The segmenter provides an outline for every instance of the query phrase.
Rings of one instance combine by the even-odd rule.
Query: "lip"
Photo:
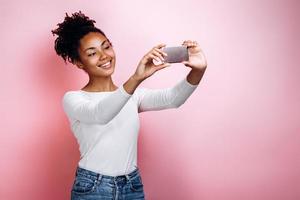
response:
[[[103,65],[98,65],[99,68],[107,69],[111,67],[112,60],[111,60],[109,61],[108,61],[102,64]]]

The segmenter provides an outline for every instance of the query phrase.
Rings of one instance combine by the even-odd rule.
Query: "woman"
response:
[[[139,120],[138,113],[148,111],[176,108],[183,104],[197,87],[207,66],[205,56],[195,41],[184,41],[183,45],[188,46],[189,61],[181,62],[186,66],[191,68],[189,74],[172,87],[164,89],[156,89],[138,88],[140,83],[158,71],[171,65],[163,62],[166,55],[162,50],[165,44],[160,44],[152,48],[140,61],[133,75],[122,85],[118,87],[113,82],[111,77],[115,68],[116,58],[112,44],[103,32],[94,26],[95,21],[90,19],[80,11],[71,15],[67,14],[63,22],[58,24],[58,28],[51,31],[58,36],[55,41],[55,49],[57,54],[84,71],[89,77],[89,81],[82,89],[75,91],[68,91],[64,94],[62,102],[64,110],[69,120],[71,129],[78,141],[81,157],[76,169],[75,178],[71,193],[71,199],[75,200],[82,199],[92,200],[97,199],[145,199],[143,184],[137,164],[137,143],[139,127]],[[162,63],[156,67],[153,63],[153,59]]]

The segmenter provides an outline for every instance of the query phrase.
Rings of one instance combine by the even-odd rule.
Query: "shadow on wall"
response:
[[[71,132],[67,118],[64,113],[61,102],[62,97],[66,90],[70,89],[74,82],[74,76],[71,75],[73,70],[71,65],[65,65],[64,61],[55,53],[54,46],[54,38],[50,32],[49,34],[52,39],[48,37],[38,40],[41,41],[33,50],[33,52],[38,52],[38,56],[32,55],[35,56],[29,59],[33,61],[34,68],[31,81],[34,85],[36,94],[36,98],[40,98],[38,102],[44,103],[44,110],[38,111],[40,113],[40,117],[45,117],[42,124],[39,125],[35,131],[37,134],[42,133],[43,137],[37,138],[37,146],[31,147],[38,151],[39,173],[40,181],[33,181],[33,185],[30,186],[34,188],[36,184],[38,188],[42,188],[40,194],[36,192],[31,199],[43,199],[47,200],[58,199],[70,199],[70,194],[75,175],[76,166],[80,156],[76,139]],[[51,196],[46,197],[45,194],[50,193],[51,190]]]
[[[175,112],[168,112],[171,110],[164,110],[162,111],[145,113],[141,114],[141,127],[139,135],[138,148],[138,164],[140,167],[146,196],[148,199],[161,200],[169,199],[176,200],[188,199],[192,200],[201,199],[201,196],[194,197],[195,193],[190,186],[197,181],[193,180],[197,178],[197,176],[190,177],[190,173],[194,174],[199,172],[189,172],[190,168],[186,165],[184,152],[178,154],[178,147],[174,141],[173,141],[168,137],[178,137],[177,133],[169,133],[167,128],[160,126],[158,121],[155,120],[155,115],[167,115],[167,112],[180,115],[178,110],[172,110]],[[200,185],[198,193],[201,193]],[[160,145],[159,149],[155,148]],[[156,147],[152,146],[156,143]]]

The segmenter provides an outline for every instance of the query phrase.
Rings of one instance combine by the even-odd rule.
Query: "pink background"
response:
[[[141,128],[139,140],[138,162],[143,180],[147,199],[152,200],[295,200],[300,199],[300,63],[300,30],[299,1],[260,1],[256,0],[240,1],[204,1],[188,0],[177,2],[172,0],[128,1],[31,0],[25,1],[1,0],[1,80],[1,127],[0,199],[7,200],[62,200],[69,199],[75,170],[79,157],[79,150],[61,105],[61,97],[67,90],[80,89],[88,80],[86,74],[70,64],[65,65],[62,59],[54,53],[54,38],[51,33],[57,23],[62,22],[66,12],[70,13],[80,10],[97,22],[96,26],[103,30],[113,42],[117,56],[116,70],[113,78],[117,85],[123,84],[134,71],[141,57],[156,44],[163,42],[170,46],[181,44],[185,39],[197,40],[206,54],[208,67],[200,85],[183,106],[178,109],[141,113]],[[177,63],[169,68],[160,71],[142,83],[141,87],[162,88],[171,86],[187,75],[189,69]]]

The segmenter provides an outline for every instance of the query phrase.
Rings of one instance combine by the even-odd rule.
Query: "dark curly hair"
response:
[[[66,17],[62,23],[58,23],[58,28],[51,31],[54,37],[55,34],[59,36],[55,40],[55,50],[57,54],[63,58],[66,64],[67,59],[70,63],[74,63],[75,60],[80,60],[79,54],[78,52],[78,48],[80,44],[79,42],[81,38],[85,35],[90,32],[98,32],[106,37],[103,31],[98,28],[94,26],[95,21],[86,16],[80,11],[74,13],[70,17],[66,12]]]

